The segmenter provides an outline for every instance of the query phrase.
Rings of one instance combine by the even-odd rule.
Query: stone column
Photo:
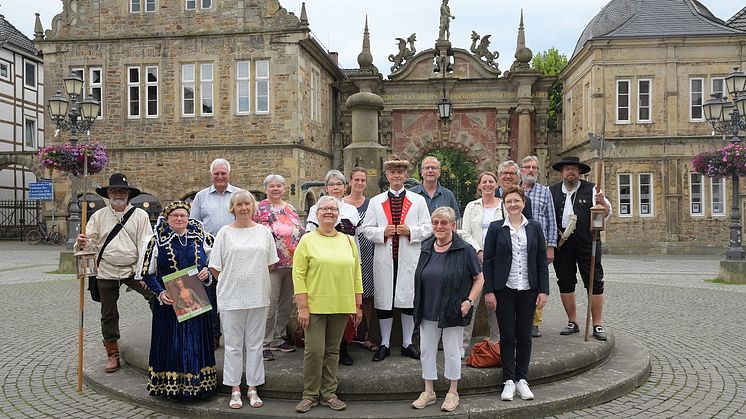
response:
[[[533,110],[533,106],[527,105],[519,105],[516,110],[519,114],[518,137],[518,145],[516,158],[519,159],[528,155],[532,154],[533,147],[532,140],[532,135],[533,130],[531,124],[531,113]]]
[[[353,167],[360,166],[368,169],[368,181],[365,196],[373,196],[380,192],[378,182],[381,175],[380,170],[380,164],[386,153],[385,149],[378,141],[378,112],[384,108],[384,100],[379,96],[370,92],[361,92],[351,95],[346,102],[346,107],[352,112],[352,142],[343,150],[344,162],[344,172],[347,176]]]

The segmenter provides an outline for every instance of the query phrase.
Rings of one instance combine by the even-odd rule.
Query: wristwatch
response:
[[[474,303],[472,299],[471,298],[467,298],[466,301],[468,301],[471,307],[475,306],[474,305]]]

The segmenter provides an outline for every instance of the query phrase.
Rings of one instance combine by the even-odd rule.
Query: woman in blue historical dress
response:
[[[157,296],[160,304],[154,304],[147,388],[150,395],[174,398],[194,398],[207,399],[217,386],[215,362],[210,314],[204,313],[179,323],[172,305],[174,301],[165,291],[163,276],[196,265],[199,279],[209,286],[207,263],[213,239],[199,221],[189,219],[190,204],[182,201],[174,201],[165,208],[156,225],[155,233],[147,242],[141,254],[138,275]]]

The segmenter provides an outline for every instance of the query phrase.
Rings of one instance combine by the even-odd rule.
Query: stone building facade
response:
[[[280,173],[287,179],[288,201],[295,205],[301,204],[300,185],[306,179],[320,179],[332,164],[332,136],[338,93],[334,86],[344,75],[334,60],[311,36],[304,8],[298,17],[281,6],[277,0],[235,2],[224,0],[126,0],[94,0],[87,2],[64,0],[63,12],[53,18],[51,30],[36,32],[36,46],[45,54],[47,98],[62,85],[62,79],[74,71],[83,76],[86,92],[102,100],[102,115],[92,127],[90,139],[107,145],[111,162],[104,172],[93,177],[96,182],[104,184],[112,172],[123,172],[154,201],[162,203],[188,198],[210,183],[209,163],[217,157],[227,158],[232,164],[231,183],[256,192],[263,192],[262,181],[268,173]],[[70,199],[70,189],[58,188],[57,204],[63,212]],[[48,129],[47,142],[55,141]]]
[[[702,104],[714,93],[724,93],[723,79],[736,67],[743,68],[746,61],[746,33],[743,29],[743,11],[727,22],[715,17],[697,0],[655,1],[633,0],[611,0],[586,27],[566,68],[559,76],[564,83],[563,98],[563,125],[560,155],[576,155],[590,164],[599,154],[590,147],[589,134],[600,135],[617,147],[605,152],[604,188],[614,207],[614,215],[607,225],[606,244],[611,252],[632,252],[695,253],[710,250],[719,254],[727,244],[731,210],[731,180],[715,181],[692,172],[691,158],[700,152],[725,145],[727,140],[712,135],[712,127],[704,118]]]

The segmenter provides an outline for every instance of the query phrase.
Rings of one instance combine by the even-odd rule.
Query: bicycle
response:
[[[25,238],[28,243],[33,245],[37,245],[43,241],[57,246],[62,245],[65,241],[63,236],[58,230],[57,225],[52,225],[51,229],[48,229],[45,223],[41,222],[37,224],[37,228],[28,232]]]

